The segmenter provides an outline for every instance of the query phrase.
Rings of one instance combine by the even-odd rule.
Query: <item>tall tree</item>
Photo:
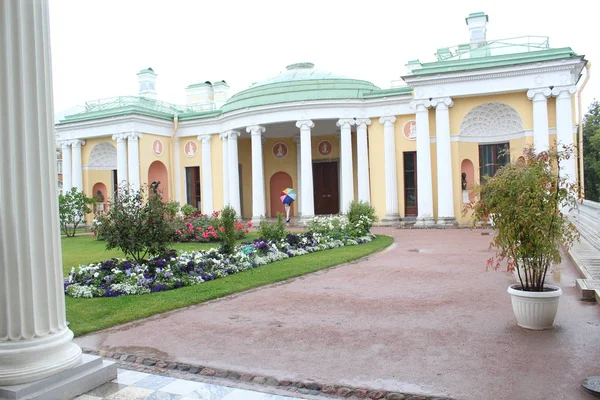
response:
[[[594,101],[590,106],[584,118],[583,127],[584,178],[585,188],[585,198],[589,200],[600,201],[600,102]]]

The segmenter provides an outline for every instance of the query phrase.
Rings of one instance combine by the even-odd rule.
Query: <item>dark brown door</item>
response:
[[[405,212],[405,216],[418,216],[417,199],[418,201],[417,192],[417,185],[416,152],[403,152],[404,178],[404,192]]]
[[[337,214],[339,211],[339,192],[338,169],[338,164],[336,160],[335,162],[323,162],[313,163],[314,204],[315,214]]]

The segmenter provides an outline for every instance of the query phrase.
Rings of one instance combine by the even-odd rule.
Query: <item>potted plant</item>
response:
[[[507,271],[517,270],[518,282],[507,289],[511,296],[513,309],[519,326],[529,329],[538,330],[551,328],[557,311],[559,297],[562,293],[560,287],[546,283],[546,276],[553,266],[561,262],[561,245],[568,249],[578,237],[575,227],[567,218],[565,214],[576,206],[576,185],[561,175],[560,163],[569,159],[573,150],[566,148],[562,151],[549,151],[538,153],[529,148],[517,162],[505,166],[483,184],[475,186],[474,190],[479,200],[469,204],[466,208],[473,211],[473,224],[489,222],[495,232],[490,246],[496,250],[495,256],[488,260],[488,266],[497,270],[503,260],[507,261]]]

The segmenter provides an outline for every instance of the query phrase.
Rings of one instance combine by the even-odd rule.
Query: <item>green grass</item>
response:
[[[377,235],[376,239],[366,244],[333,249],[283,260],[248,271],[196,285],[163,292],[141,295],[86,299],[66,297],[67,320],[76,336],[92,332],[171,310],[192,305],[264,285],[303,275],[366,256],[391,245],[394,241],[390,236]],[[105,254],[99,258],[105,260],[107,252],[94,254]]]
[[[89,235],[81,235],[73,237],[62,237],[63,274],[66,277],[73,267],[88,263],[104,261],[114,257],[121,258],[125,257],[121,250],[115,249],[109,251],[105,250],[107,242],[96,240]],[[220,246],[220,242],[209,242],[207,243],[174,243],[172,247],[178,250],[190,251],[207,250],[211,248]],[[238,244],[246,241],[250,241],[257,237],[257,233],[251,232],[244,239],[236,241]]]

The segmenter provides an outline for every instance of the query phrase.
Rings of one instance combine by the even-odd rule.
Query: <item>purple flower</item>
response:
[[[163,259],[161,259],[157,261],[156,264],[157,267],[161,267],[161,268],[166,266],[167,264],[167,262]]]
[[[131,269],[129,268],[125,270],[126,276],[128,276],[128,278],[131,274]]]
[[[168,272],[165,272],[164,277],[167,279],[171,278],[173,276],[172,273]]]

